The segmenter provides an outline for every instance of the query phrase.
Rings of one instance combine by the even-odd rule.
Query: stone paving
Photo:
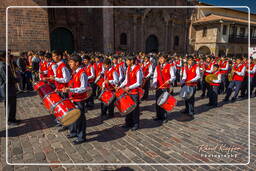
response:
[[[208,100],[199,98],[200,92],[196,93],[196,112],[195,119],[190,121],[184,122],[179,121],[184,104],[177,94],[176,97],[178,101],[176,108],[168,115],[169,122],[163,125],[151,119],[155,114],[153,90],[151,93],[149,100],[141,102],[141,114],[140,130],[134,132],[124,130],[121,126],[124,122],[124,118],[119,116],[117,112],[115,118],[107,120],[101,123],[99,117],[100,113],[98,100],[94,110],[90,110],[86,113],[87,121],[87,142],[80,145],[74,146],[71,140],[66,138],[67,132],[58,133],[58,128],[54,126],[53,117],[46,111],[41,103],[41,98],[34,93],[23,94],[18,98],[17,107],[17,118],[23,120],[20,125],[9,127],[8,154],[8,162],[13,163],[118,163],[185,163],[192,164],[187,166],[173,165],[169,166],[165,165],[129,165],[115,166],[111,165],[103,166],[86,166],[62,165],[40,166],[17,165],[13,166],[7,165],[5,159],[6,144],[4,104],[0,104],[1,120],[0,130],[1,144],[0,148],[1,156],[0,168],[4,170],[29,170],[33,171],[64,170],[158,170],[248,170],[256,170],[256,149],[255,122],[256,98],[251,98],[251,148],[250,163],[247,165],[234,165],[226,166],[214,165],[210,166],[204,165],[191,165],[194,163],[234,163],[248,163],[248,100],[244,99],[233,103],[220,104],[220,107],[212,109],[207,106]],[[223,95],[220,95],[219,101],[223,100]],[[179,88],[175,88],[175,92],[179,92]]]

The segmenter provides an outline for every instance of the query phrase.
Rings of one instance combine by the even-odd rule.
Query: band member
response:
[[[52,53],[52,57],[57,66],[56,69],[56,73],[54,77],[49,77],[50,82],[51,81],[55,81],[56,92],[63,98],[65,98],[67,97],[67,93],[63,92],[63,88],[66,88],[68,85],[69,79],[70,81],[71,76],[70,72],[66,65],[62,60],[62,53],[59,51],[53,51]]]
[[[93,64],[94,69],[95,73],[95,78],[98,79],[96,78],[101,77],[103,69],[103,63],[101,61],[101,57],[97,55],[95,58],[95,62]],[[96,85],[94,81],[93,86],[93,95],[94,97],[98,96],[98,93],[102,87],[98,87],[97,84]]]
[[[227,89],[228,85],[228,75],[229,63],[227,59],[228,58],[226,58],[223,56],[222,56],[220,61],[219,64],[221,76],[221,82],[220,86],[219,90],[220,88],[220,93],[224,93]]]
[[[153,73],[152,62],[151,64],[149,56],[145,56],[144,59],[144,63],[143,61],[142,67],[143,77],[142,88],[144,88],[145,92],[144,90],[144,95],[142,99],[144,100],[148,98],[150,83],[150,77],[151,77]]]
[[[193,93],[192,95],[189,99],[185,100],[185,105],[186,107],[184,113],[188,116],[192,118],[194,118],[194,114],[195,114],[194,108],[195,96],[197,83],[200,78],[200,70],[197,64],[194,64],[193,57],[191,56],[188,57],[187,65],[184,69],[183,71],[183,75],[182,80],[185,84],[187,86],[193,87],[192,88]]]
[[[45,59],[45,53],[42,51],[41,50],[38,54],[41,61],[40,60],[39,67],[39,79],[42,80],[46,77],[47,77],[47,61]]]
[[[64,88],[68,87],[68,83],[71,77],[70,72],[66,65],[62,60],[62,52],[60,51],[53,51],[52,53],[52,57],[54,61],[55,62],[57,67],[56,66],[56,71],[55,75],[47,78],[50,82],[55,82],[55,86],[56,90],[55,91],[63,98],[69,97],[67,96],[69,95],[65,92],[63,92]],[[66,127],[64,127],[57,130],[60,132],[64,131],[68,128]],[[56,125],[59,126],[60,125],[57,120],[55,121],[59,124]]]
[[[52,60],[52,56],[51,53],[46,53],[45,56],[46,62],[47,60],[47,77],[45,77],[45,81],[46,80],[50,81],[49,82],[54,89],[55,87],[55,80],[48,80],[49,79],[47,78],[54,77],[56,75],[56,71],[57,67],[56,63]]]
[[[124,91],[128,92],[133,99],[137,105],[135,109],[127,115],[126,114],[125,122],[125,126],[124,124],[123,128],[131,128],[132,131],[134,131],[138,129],[139,127],[139,119],[140,115],[139,104],[139,97],[138,93],[142,82],[142,73],[139,65],[136,65],[135,62],[136,58],[133,56],[128,56],[126,60],[127,68],[126,75],[125,79],[119,87],[120,88],[124,88]]]
[[[255,77],[256,70],[256,66],[254,62],[253,63],[253,58],[251,57],[248,61],[246,65],[246,70],[245,77],[243,83],[244,83],[241,88],[241,97],[249,96],[248,95],[249,92],[248,87],[248,80],[250,84],[250,95],[252,95],[253,87],[253,80],[254,82],[253,78]]]
[[[220,65],[216,64],[214,65],[213,66],[213,74],[216,75],[217,79],[216,80],[212,80],[212,82],[208,85],[210,85],[209,94],[209,102],[208,106],[217,107],[218,103],[218,95],[221,82],[221,71],[219,71],[219,66]]]
[[[85,131],[86,127],[85,106],[85,100],[87,93],[86,95],[87,79],[88,79],[81,65],[82,61],[81,57],[77,55],[73,55],[68,62],[70,67],[72,71],[72,77],[68,84],[68,87],[64,88],[63,89],[64,92],[68,92],[69,99],[77,106],[81,113],[79,118],[76,121],[76,122],[69,126],[70,135],[69,133],[66,138],[77,138],[73,143],[74,145],[79,144],[80,144],[86,141],[86,135]]]
[[[112,66],[111,65],[111,60],[109,59],[105,59],[104,62],[104,81],[102,87],[102,91],[108,90],[109,91],[113,91],[114,93],[114,89],[118,84],[118,75],[114,67]],[[114,99],[113,102],[108,105],[105,105],[102,101],[101,104],[101,117],[102,121],[108,118],[112,118],[114,115]],[[108,115],[107,113],[108,111]]]
[[[117,71],[118,77],[118,82],[121,83],[124,79],[124,71],[123,64],[124,66],[123,62],[118,63],[118,58],[120,58],[116,55],[115,54],[112,58],[113,68],[114,66],[116,73]]]
[[[232,79],[228,87],[226,97],[225,95],[224,101],[228,101],[230,96],[231,96],[233,88],[235,87],[235,91],[234,95],[231,100],[232,100],[232,102],[236,101],[237,97],[243,81],[244,79],[246,69],[245,65],[241,63],[243,58],[239,57],[236,59],[236,64],[234,65],[232,69],[231,74],[233,74]]]
[[[156,97],[155,95],[156,101],[156,117],[152,120],[157,121],[161,121],[164,123],[168,122],[167,121],[167,112],[159,106],[157,105],[157,101],[160,96],[163,92],[168,91],[169,93],[169,89],[174,81],[176,77],[175,78],[175,73],[173,68],[170,63],[169,65],[167,62],[167,56],[161,55],[159,59],[159,66],[158,64],[154,72],[153,79],[153,87],[158,89],[156,91]]]
[[[86,74],[88,77],[88,84],[91,85],[89,86],[93,88],[94,84],[95,76],[95,71],[92,63],[91,62],[91,57],[87,55],[85,55],[83,59],[84,66],[83,70],[84,69]],[[87,102],[86,106],[89,108],[93,108],[94,104],[94,96],[92,95],[91,97],[86,100],[86,104]]]
[[[204,98],[205,96],[206,91],[207,89],[207,94],[208,96],[209,88],[209,84],[205,81],[205,77],[213,72],[213,64],[212,59],[211,57],[207,57],[206,60],[205,67],[203,71],[204,71],[204,74],[202,82],[202,93],[201,97]]]
[[[180,57],[176,57],[176,63],[175,61],[176,65],[176,71],[175,75],[176,77],[175,82],[175,86],[177,86],[177,83],[180,82],[180,73],[182,65],[182,59]]]

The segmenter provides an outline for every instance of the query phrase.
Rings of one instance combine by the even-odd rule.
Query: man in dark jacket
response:
[[[8,82],[6,86],[6,63],[5,60],[6,55],[5,51],[0,51],[0,98],[4,100],[6,107],[6,87],[7,85],[8,87],[8,106],[7,111],[8,117],[7,115],[9,125],[17,125],[19,122],[19,120],[16,120],[16,101],[17,103],[16,96],[16,85],[17,81],[13,74],[11,69],[9,65],[7,63],[8,67]]]

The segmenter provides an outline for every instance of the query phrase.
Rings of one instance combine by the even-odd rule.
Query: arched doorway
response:
[[[146,53],[153,52],[158,52],[158,40],[156,36],[154,35],[150,35],[146,40]]]
[[[74,40],[72,32],[65,28],[61,27],[54,29],[51,33],[51,50],[67,50],[71,52],[75,51],[74,50]]]
[[[206,46],[203,46],[198,49],[198,54],[205,55],[210,55],[211,53],[210,49]]]

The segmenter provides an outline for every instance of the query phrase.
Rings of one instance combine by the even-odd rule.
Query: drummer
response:
[[[81,63],[82,63],[82,59],[81,57],[77,55],[73,55],[68,62],[70,67],[71,68],[73,73],[72,76],[71,80],[69,82],[69,87],[63,88],[63,91],[67,93],[68,92],[69,99],[73,101],[73,103],[77,106],[81,113],[80,117],[76,121],[76,122],[69,126],[70,135],[69,133],[66,138],[78,138],[72,143],[75,145],[80,144],[86,141],[86,135],[85,131],[86,127],[85,106],[85,100],[84,100],[87,94],[86,93],[87,82],[88,78],[85,72],[82,68]]]
[[[171,83],[173,83],[174,82],[176,78],[174,70],[171,64],[167,63],[167,60],[168,56],[162,55],[161,55],[159,59],[159,65],[156,66],[153,77],[153,82],[152,84],[155,89],[156,87],[156,117],[152,119],[155,121],[160,121],[163,123],[167,123],[167,112],[159,106],[157,104],[158,99],[161,95],[163,93],[166,91],[170,92],[169,91],[170,86],[171,88]]]
[[[50,53],[46,53],[45,56],[47,63],[47,77],[44,79],[46,80],[50,81],[49,82],[51,86],[55,89],[55,81],[53,80],[48,80],[49,79],[47,78],[53,77],[54,77],[55,73],[56,75],[56,71],[57,65],[56,64],[52,59],[52,54]]]
[[[200,71],[199,67],[194,61],[193,56],[189,56],[187,59],[187,66],[184,68],[182,78],[182,82],[184,82],[186,86],[188,86],[192,87],[193,92],[191,97],[190,98],[185,100],[185,105],[186,107],[184,112],[183,112],[188,118],[184,119],[193,119],[194,117],[195,112],[194,109],[195,95],[196,91],[197,83],[200,78]]]
[[[208,84],[210,85],[209,92],[209,103],[206,105],[213,107],[217,107],[218,103],[218,97],[220,85],[222,80],[221,75],[222,77],[221,71],[219,71],[219,66],[218,64],[214,64],[213,67],[213,74],[216,75],[217,79],[216,80],[212,80],[212,82]]]
[[[107,58],[104,61],[103,65],[104,67],[104,81],[102,87],[102,91],[108,90],[113,91],[114,91],[114,86],[115,88],[118,84],[118,75],[114,67],[115,66],[111,66],[111,60]],[[108,105],[105,105],[102,101],[101,104],[101,117],[102,121],[108,118],[112,118],[114,115],[114,99],[113,102]],[[108,115],[107,113],[108,111]]]
[[[144,100],[148,98],[150,83],[150,77],[151,77],[153,73],[153,69],[152,64],[150,61],[150,60],[149,56],[145,56],[144,59],[142,66],[143,76],[144,81],[143,79],[144,86],[143,84],[144,87],[143,87],[145,91],[144,95],[142,99]]]
[[[125,128],[131,128],[132,131],[134,131],[138,129],[139,127],[139,119],[140,115],[139,102],[139,96],[138,92],[142,82],[142,74],[141,69],[139,65],[135,64],[136,58],[137,57],[132,56],[128,56],[126,60],[127,67],[125,79],[118,88],[124,88],[124,91],[128,92],[137,105],[135,109],[127,115],[126,114],[125,123],[122,127]]]

